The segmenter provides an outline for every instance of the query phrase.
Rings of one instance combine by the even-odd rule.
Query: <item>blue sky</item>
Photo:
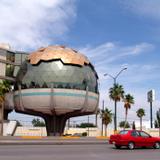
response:
[[[146,115],[145,119],[149,120],[149,106],[146,95],[147,91],[154,88],[156,92],[156,100],[153,105],[154,112],[159,108],[160,104],[160,67],[159,62],[160,56],[159,52],[160,48],[160,1],[158,0],[104,0],[61,0],[34,0],[22,1],[18,0],[12,1],[1,0],[0,7],[1,14],[0,15],[0,41],[3,42],[9,43],[14,49],[28,51],[32,51],[42,46],[61,44],[77,49],[88,57],[94,65],[99,75],[101,99],[100,100],[100,106],[103,99],[105,100],[105,105],[113,110],[113,102],[108,97],[108,90],[112,85],[113,81],[111,78],[102,76],[105,73],[109,73],[114,76],[124,67],[129,68],[118,77],[118,82],[123,85],[126,92],[132,94],[135,98],[135,104],[129,112],[129,116],[133,118],[130,121],[137,118],[135,112],[139,107],[143,107],[146,111]],[[119,103],[118,113],[119,120],[123,120],[124,114],[123,103]],[[14,114],[10,116],[14,118]]]

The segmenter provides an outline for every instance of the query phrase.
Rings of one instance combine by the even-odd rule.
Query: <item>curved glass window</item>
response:
[[[87,85],[89,90],[90,91],[98,93],[97,78],[98,80],[96,73],[90,65],[84,65],[83,67],[72,65],[68,65],[64,64],[59,60],[56,61],[42,62],[41,62],[37,65],[32,65],[26,61],[22,64],[21,68],[17,75],[17,82],[22,85],[20,86],[23,88],[50,88],[53,83],[54,88],[64,88],[73,89],[86,90]]]

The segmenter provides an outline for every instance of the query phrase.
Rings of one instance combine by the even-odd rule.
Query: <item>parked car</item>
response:
[[[112,135],[110,137],[109,142],[110,144],[114,144],[117,149],[122,148],[120,147],[125,146],[129,148],[130,149],[134,149],[136,147],[154,147],[156,149],[160,149],[160,137],[153,137],[147,133],[143,131],[137,130],[124,130],[120,131],[118,134]]]

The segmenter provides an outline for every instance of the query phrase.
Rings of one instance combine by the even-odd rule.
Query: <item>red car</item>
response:
[[[120,134],[112,135],[110,137],[109,143],[111,144],[114,144],[117,149],[121,148],[122,146],[126,146],[130,149],[134,149],[136,147],[154,147],[156,149],[160,149],[160,136],[159,138],[157,137],[153,137],[151,136],[147,133],[143,131],[135,130],[123,130],[118,133]]]

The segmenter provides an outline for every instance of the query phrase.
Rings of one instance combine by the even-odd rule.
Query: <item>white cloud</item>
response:
[[[75,0],[23,0],[19,0],[9,1],[1,0],[0,7],[0,42],[8,43],[12,46],[17,49],[31,49],[43,46],[55,42],[58,38],[63,37],[76,15],[75,10]]]
[[[95,47],[88,46],[80,49],[80,52],[85,53],[91,60],[95,66],[99,66],[109,64],[123,58],[127,56],[127,57],[132,56],[137,56],[141,54],[147,53],[153,50],[154,49],[154,45],[145,42],[130,46],[124,46],[118,43],[108,42],[105,43]]]
[[[88,46],[84,48],[82,48],[81,47],[80,52],[87,54],[89,58],[94,58],[99,56],[97,55],[100,55],[107,54],[113,50],[114,50],[115,46],[116,45],[112,42],[107,42],[105,43],[95,47]]]
[[[102,86],[102,88],[106,87],[103,81],[107,81],[107,83],[112,84],[113,80],[110,79],[110,77],[104,77],[104,73],[108,73],[114,76],[123,68],[126,67],[128,68],[126,72],[125,70],[122,75],[119,78],[123,81],[125,81],[131,84],[136,86],[137,85],[146,82],[150,80],[160,79],[159,75],[156,73],[158,72],[160,68],[158,64],[145,64],[145,62],[140,64],[130,64],[129,65],[127,60],[125,64],[122,64],[116,63],[123,58],[123,59],[127,59],[129,57],[140,56],[138,57],[144,59],[145,55],[146,54],[153,51],[154,49],[154,45],[147,43],[140,43],[135,45],[127,46],[123,46],[117,43],[109,42],[97,46],[93,47],[89,46],[80,49],[80,52],[85,53],[93,63],[98,73],[100,81],[100,83]],[[135,73],[136,71],[136,75],[135,77]]]
[[[158,0],[120,0],[120,1],[124,8],[134,13],[139,15],[148,17],[159,20],[160,18],[160,1]]]

